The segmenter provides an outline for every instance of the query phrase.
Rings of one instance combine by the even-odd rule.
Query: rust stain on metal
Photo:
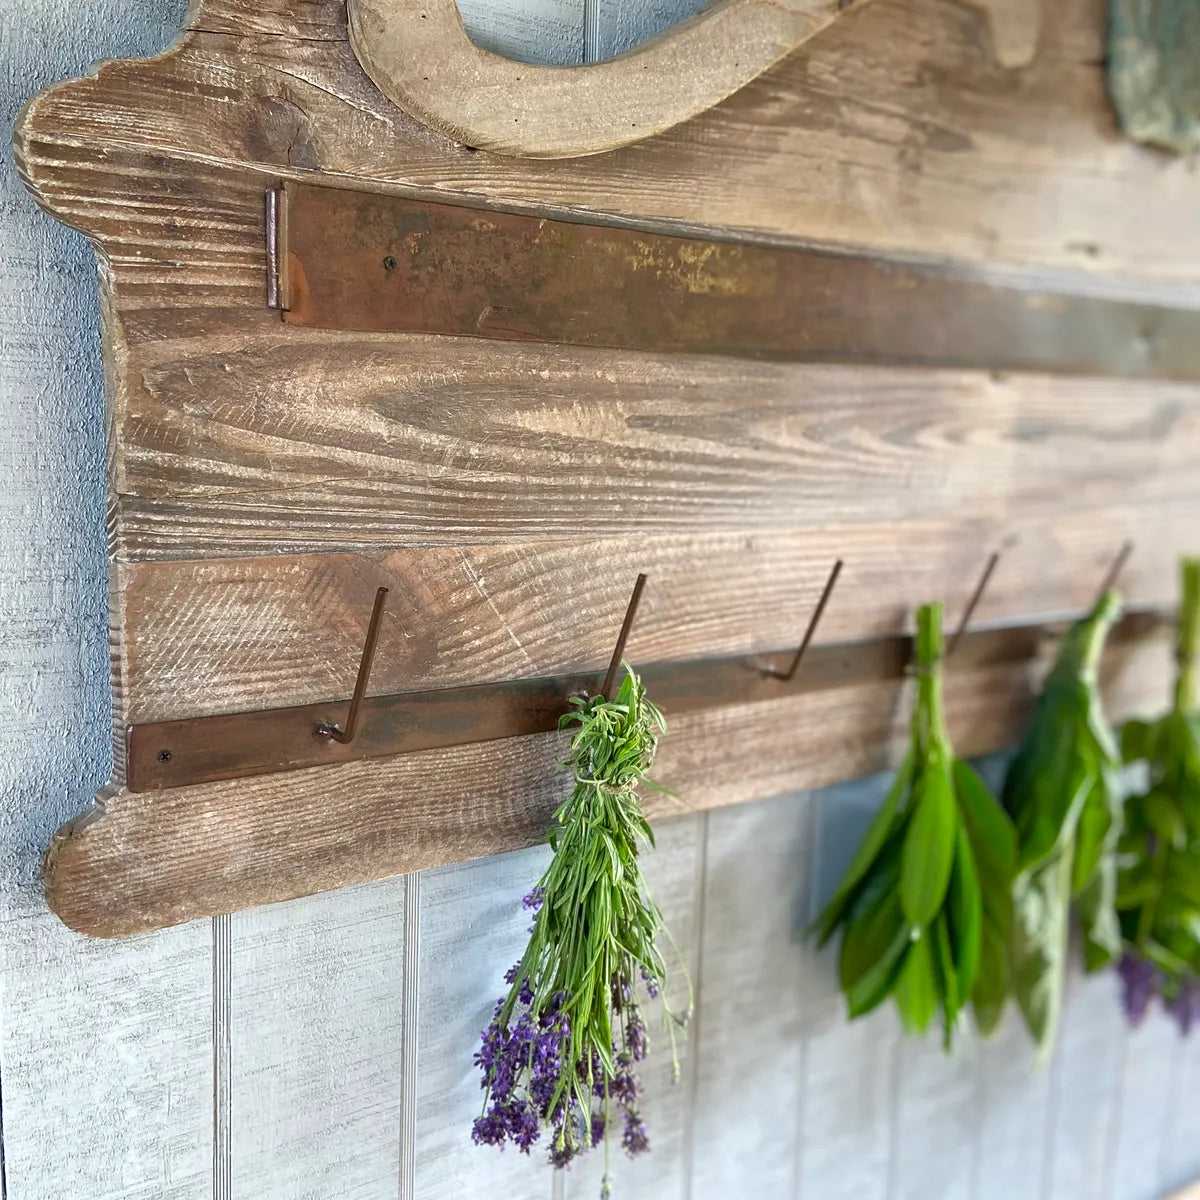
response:
[[[274,237],[284,321],[295,325],[370,332],[413,332],[673,353],[691,353],[788,360],[857,362],[1038,370],[1184,379],[1200,378],[1200,310],[1162,308],[1075,294],[1001,285],[950,270],[818,250],[683,237],[301,184],[284,186]]]

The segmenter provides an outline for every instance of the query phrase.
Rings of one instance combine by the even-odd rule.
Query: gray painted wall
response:
[[[13,1200],[360,1200],[596,1196],[597,1163],[556,1182],[538,1161],[471,1147],[467,1131],[481,1099],[469,1056],[526,927],[518,902],[546,856],[538,850],[345,891],[113,944],[80,940],[46,913],[35,878],[39,850],[62,819],[83,808],[108,772],[101,401],[93,263],[82,241],[36,211],[15,178],[5,134],[0,169],[0,732],[0,1103],[3,1194]],[[842,1019],[831,962],[796,937],[816,897],[831,885],[881,793],[876,780],[668,823],[650,865],[658,895],[698,984],[699,1012],[676,1089],[660,1049],[647,1076],[653,1155],[614,1167],[622,1200],[801,1197],[805,1200],[1147,1200],[1200,1172],[1200,1044],[1183,1045],[1160,1019],[1133,1036],[1124,1032],[1111,979],[1072,980],[1063,1041],[1049,1071],[1033,1079],[1019,1029],[945,1060],[934,1045],[902,1043],[890,1013],[850,1027]],[[43,84],[80,73],[96,57],[148,55],[168,42],[183,18],[184,0],[0,0],[0,104],[6,132],[22,101]],[[671,22],[692,4],[653,0],[461,0],[475,37],[514,56],[570,62],[613,54]]]

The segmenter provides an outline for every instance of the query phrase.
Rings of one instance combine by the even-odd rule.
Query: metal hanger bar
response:
[[[594,695],[603,683],[598,672],[366,698],[359,735],[348,745],[314,735],[316,724],[335,720],[345,701],[132,726],[127,731],[127,787],[134,792],[223,780],[554,731],[572,695]],[[912,638],[890,636],[861,641],[813,646],[804,657],[804,670],[787,682],[764,675],[760,656],[735,656],[646,664],[639,671],[651,698],[671,716],[720,706],[762,702],[869,682],[901,679],[911,658]],[[967,632],[955,661],[955,671],[1030,659],[1059,625],[1036,624]],[[1170,619],[1155,613],[1130,614],[1114,634],[1114,642],[1143,638]]]

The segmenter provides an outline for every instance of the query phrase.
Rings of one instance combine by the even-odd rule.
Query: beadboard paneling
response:
[[[236,914],[231,918],[230,1033],[230,1138],[232,1198],[283,1200],[395,1200],[401,1148],[401,1072],[405,878],[399,878]]]

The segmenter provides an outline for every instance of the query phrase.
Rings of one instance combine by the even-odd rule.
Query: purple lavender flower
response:
[[[540,909],[544,901],[545,895],[544,887],[536,886],[527,894],[523,897],[522,904],[523,909],[536,912]]]
[[[645,1027],[640,1011],[636,1005],[630,1005],[624,1031],[625,1046],[636,1063],[644,1060],[648,1052],[648,1041]]]
[[[1159,973],[1153,965],[1139,955],[1126,952],[1120,961],[1118,970],[1123,986],[1123,1000],[1128,1023],[1133,1028],[1137,1028],[1143,1021],[1153,1000],[1159,991]]]
[[[1163,1002],[1164,1006],[1175,1021],[1182,1036],[1188,1036],[1194,1025],[1200,1022],[1200,987],[1190,979],[1181,982],[1175,994]]]
[[[644,1121],[636,1111],[627,1110],[625,1114],[625,1126],[622,1138],[622,1145],[629,1157],[635,1157],[649,1150],[650,1146]]]

